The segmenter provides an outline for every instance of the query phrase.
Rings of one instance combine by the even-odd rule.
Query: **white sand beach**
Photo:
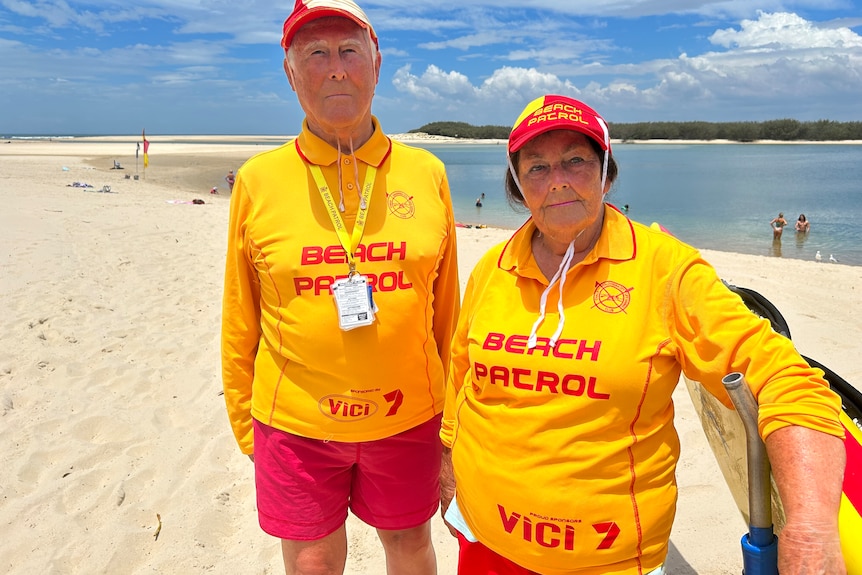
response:
[[[149,169],[135,159],[135,137],[92,141],[0,141],[0,436],[4,437],[0,461],[0,571],[13,575],[48,574],[283,574],[279,544],[257,526],[252,465],[237,449],[227,421],[221,392],[219,348],[222,278],[228,210],[228,194],[209,195],[210,187],[225,188],[224,175],[251,155],[283,141],[275,138],[247,145],[248,138],[217,145],[199,141],[161,142],[152,137]],[[798,349],[855,383],[862,382],[862,366],[858,360],[862,338],[862,267],[704,251],[726,281],[762,292],[785,315]],[[739,538],[747,530],[707,444],[684,384],[676,391],[676,423],[684,446],[678,476],[680,499],[667,568],[675,575],[730,575],[742,572]],[[350,518],[348,575],[379,575],[385,572],[382,550],[372,530]],[[506,230],[458,228],[462,286],[480,254],[512,233]],[[440,575],[455,573],[457,546],[438,517],[433,524]],[[110,169],[116,159],[125,169]],[[76,181],[93,187],[71,187]]]

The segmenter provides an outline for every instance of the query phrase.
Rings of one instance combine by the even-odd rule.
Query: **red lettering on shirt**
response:
[[[509,387],[509,376],[510,376],[508,368],[501,366],[494,366],[490,368],[489,379],[492,384],[501,384],[505,387]]]
[[[583,340],[580,340],[577,354],[577,358],[582,359],[588,351],[591,357],[591,361],[598,361],[598,356],[601,344],[601,341],[595,342],[592,346],[588,346],[587,342]]]
[[[483,345],[483,349],[490,350],[498,350],[502,349],[505,341],[505,337],[503,334],[495,333],[489,333],[486,337],[486,339]]]
[[[318,404],[319,410],[326,416],[333,420],[342,422],[353,421],[358,421],[373,416],[379,408],[375,402],[347,396],[331,395],[322,398]]]
[[[532,350],[526,347],[528,336],[517,334],[507,336],[501,333],[489,332],[482,345],[483,350],[498,351],[502,350],[508,353],[519,355],[532,355],[539,354],[543,357],[551,356],[562,359],[573,359],[582,360],[587,359],[594,362],[598,361],[602,342],[600,341],[589,342],[585,340],[567,339],[558,340],[556,347],[551,347],[549,338],[543,337],[538,337],[536,346]]]
[[[533,385],[530,383],[521,383],[521,376],[528,378],[531,374],[531,370],[527,369],[514,368],[512,371],[513,379],[513,384],[515,388],[529,390],[533,390]]]
[[[551,548],[563,547],[566,551],[574,551],[575,535],[575,525],[568,521],[548,519],[538,520],[534,523],[531,518],[516,512],[509,513],[502,505],[498,504],[498,510],[503,528],[507,533],[520,536],[525,542],[534,543],[542,547]],[[515,530],[520,522],[521,530]]]
[[[605,536],[596,549],[609,549],[620,534],[620,529],[615,522],[606,522],[604,523],[598,523],[593,525],[593,528],[600,534],[604,533]]]
[[[534,371],[530,369],[516,367],[511,369],[505,366],[488,366],[478,362],[474,362],[472,371],[474,380],[479,381],[487,379],[490,384],[507,388],[511,386],[517,389],[539,393],[560,394],[576,397],[584,397],[597,400],[610,400],[610,393],[599,391],[597,377],[578,374],[563,374],[542,370]]]
[[[389,404],[390,402],[391,404],[390,408],[385,416],[387,417],[396,415],[398,410],[403,403],[404,399],[403,393],[399,388],[393,391],[388,393],[383,396]]]
[[[515,527],[519,521],[522,515],[513,512],[510,517],[502,505],[498,504],[498,510],[500,514],[503,526],[507,533],[512,533]]]
[[[329,264],[346,264],[348,260],[346,252],[342,246],[327,246],[324,250],[323,262]]]
[[[323,255],[323,248],[315,246],[307,246],[303,248],[301,259],[302,265],[311,265],[323,263],[322,253]]]
[[[550,393],[554,394],[558,394],[557,387],[559,384],[559,378],[556,374],[548,372],[539,372],[537,375],[537,380],[535,388],[535,391],[541,392],[543,387],[547,387]]]
[[[535,524],[536,537],[535,538],[537,543],[541,546],[551,548],[559,547],[561,542],[559,538],[551,537],[545,532],[549,530],[554,535],[561,533],[561,528],[557,525],[553,523],[543,521]]]
[[[413,284],[407,279],[403,270],[384,272],[380,274],[362,274],[368,279],[368,283],[374,291],[385,292],[392,292],[400,290],[408,290],[413,288]],[[348,274],[332,276],[325,275],[316,277],[298,277],[294,278],[295,295],[300,296],[312,291],[315,296],[330,294],[332,285],[336,280],[346,278]]]
[[[528,337],[514,335],[506,339],[505,350],[509,353],[524,354],[526,349],[527,349]]]
[[[393,242],[378,242],[367,244],[361,244],[356,248],[355,257],[358,262],[403,261],[407,259],[407,242],[401,242],[397,244]],[[332,245],[328,246],[304,246],[301,253],[300,265],[337,264],[347,263],[347,255],[345,249],[339,245]]]
[[[481,378],[487,376],[488,372],[487,367],[483,364],[477,362],[474,363],[473,372],[477,378]]]

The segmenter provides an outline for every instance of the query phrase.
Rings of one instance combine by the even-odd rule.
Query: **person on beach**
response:
[[[777,334],[726,287],[698,251],[665,232],[633,222],[604,200],[618,174],[606,122],[588,105],[563,95],[546,95],[528,104],[513,126],[508,142],[507,196],[530,210],[531,217],[511,238],[485,253],[469,277],[455,334],[441,432],[444,450],[441,474],[442,512],[460,547],[458,573],[524,575],[663,574],[677,498],[675,470],[679,455],[672,397],[682,371],[730,406],[721,378],[728,373],[743,372],[760,406],[759,423],[787,515],[779,549],[780,573],[845,573],[837,530],[845,457],[839,398],[829,389],[821,371],[808,366],[789,340]]]
[[[345,526],[348,510],[376,529],[386,555],[387,573],[425,575],[437,573],[429,523],[439,507],[440,426],[451,340],[460,305],[455,226],[445,166],[428,151],[404,145],[387,137],[370,111],[381,62],[377,36],[364,11],[350,0],[298,0],[283,27],[284,70],[306,116],[299,136],[281,147],[254,156],[238,170],[231,201],[222,322],[222,366],[224,394],[231,425],[242,452],[254,460],[259,523],[264,531],[281,539],[286,574],[343,573],[348,547]]]
[[[232,191],[235,181],[235,175],[233,171],[234,170],[229,170],[228,174],[224,178],[229,187],[229,191]]]
[[[807,219],[804,213],[801,213],[798,218],[795,224],[795,231],[802,233],[808,233],[810,230],[810,223]]]
[[[783,213],[779,213],[777,217],[772,219],[770,223],[773,231],[773,239],[780,239],[783,232],[783,228],[788,224],[783,215]]]

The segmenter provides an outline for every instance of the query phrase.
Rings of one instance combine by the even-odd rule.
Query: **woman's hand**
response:
[[[840,504],[846,457],[844,443],[840,438],[797,426],[788,426],[775,431],[767,437],[765,442],[774,476],[787,520],[785,527],[778,535],[778,567],[781,575],[846,575],[846,569],[840,547],[838,527],[838,509]]]
[[[778,542],[778,572],[782,575],[843,575],[847,573],[842,553],[840,547],[840,543],[835,523],[821,524],[810,522],[798,522],[794,524],[787,524],[780,534]]]

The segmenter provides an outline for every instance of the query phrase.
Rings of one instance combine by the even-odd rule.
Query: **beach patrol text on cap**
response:
[[[508,150],[510,154],[517,151],[532,138],[552,130],[573,130],[584,134],[598,142],[603,150],[610,151],[609,131],[606,123],[594,110],[582,102],[565,96],[555,95],[546,95],[534,100],[527,105],[515,123],[509,137]]]
[[[378,45],[378,39],[365,13],[360,7],[350,0],[296,0],[293,11],[289,17],[285,20],[283,28],[283,35],[281,44],[284,49],[288,49],[294,36],[303,25],[315,19],[330,16],[336,16],[348,18],[363,28],[368,29],[374,42]]]

